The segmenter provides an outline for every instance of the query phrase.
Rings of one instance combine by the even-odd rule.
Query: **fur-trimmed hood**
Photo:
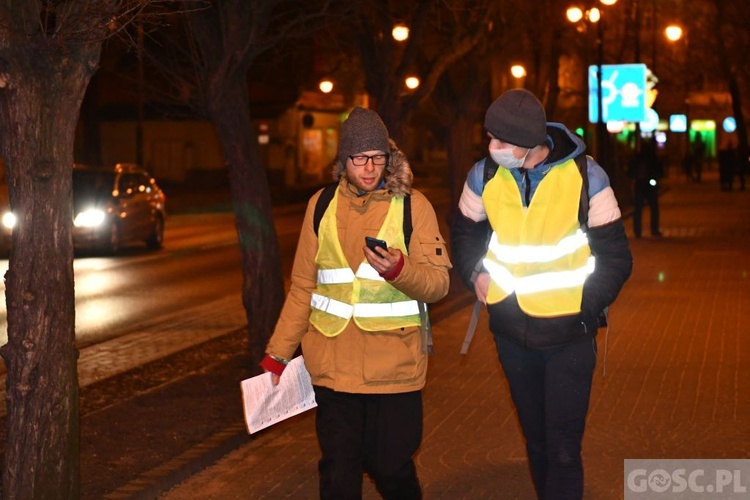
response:
[[[389,191],[393,196],[403,196],[411,193],[413,175],[405,154],[398,148],[393,140],[389,138],[390,155],[388,167],[386,167],[385,182],[385,189]],[[345,166],[337,158],[333,165],[333,177],[335,181],[339,180],[347,177]]]

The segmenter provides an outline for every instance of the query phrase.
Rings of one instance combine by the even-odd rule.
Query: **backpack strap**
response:
[[[582,184],[579,207],[578,220],[582,228],[586,228],[588,220],[589,198],[588,194],[589,188],[589,182],[587,170],[587,156],[583,153],[575,157],[575,161],[581,174],[583,183]]]
[[[486,185],[488,181],[492,179],[496,173],[499,166],[490,156],[486,156],[484,160],[483,180],[483,184]]]
[[[320,223],[325,212],[336,193],[338,183],[333,183],[326,186],[321,193],[316,203],[314,213],[313,226],[315,234],[318,235]],[[403,230],[406,249],[408,249],[413,229],[411,203],[411,198],[409,194],[404,197],[403,214]]]
[[[338,183],[333,183],[326,186],[321,193],[316,203],[313,223],[314,231],[317,237],[318,234],[320,223],[324,214],[333,198],[336,193]]]
[[[406,194],[404,198],[403,213],[403,230],[405,245],[408,252],[408,250],[413,229],[412,218],[411,202],[411,198],[410,194]]]

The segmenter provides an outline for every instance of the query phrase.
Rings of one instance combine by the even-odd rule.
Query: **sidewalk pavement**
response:
[[[610,311],[610,330],[598,333],[599,356],[583,450],[586,475],[584,499],[608,499],[623,497],[623,459],[628,458],[750,458],[750,316],[746,310],[750,301],[750,192],[720,192],[716,172],[708,172],[701,184],[686,183],[680,178],[667,179],[661,201],[663,238],[632,239],[632,220],[626,220],[635,262],[633,274]],[[516,416],[483,312],[468,355],[459,354],[472,306],[463,306],[434,324],[435,347],[424,392],[424,439],[416,460],[425,498],[507,499],[535,497]],[[247,443],[161,496],[165,499],[317,498],[317,461],[320,454],[314,433],[314,409],[249,437]],[[364,498],[379,498],[371,483],[365,478]]]

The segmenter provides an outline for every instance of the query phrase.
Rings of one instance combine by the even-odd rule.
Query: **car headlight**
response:
[[[73,222],[76,227],[95,227],[99,226],[104,222],[106,215],[104,211],[97,209],[89,209],[81,212],[76,215]]]
[[[11,212],[5,212],[2,217],[2,225],[8,229],[12,229],[15,226],[16,222],[16,218],[14,214]]]

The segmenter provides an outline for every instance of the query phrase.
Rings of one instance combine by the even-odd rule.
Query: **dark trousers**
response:
[[[372,478],[379,493],[386,499],[421,499],[421,489],[412,457],[421,444],[423,411],[421,391],[393,394],[355,394],[338,392],[319,386],[314,386],[317,405],[316,420],[316,429],[322,455],[318,468],[320,476],[320,498],[342,500],[362,498],[363,472]]]
[[[541,351],[528,350],[510,341],[495,335],[495,339],[500,360],[507,379],[525,439],[531,473],[537,495],[541,499],[581,499],[583,495],[583,469],[581,448],[596,356],[596,342],[591,337],[563,347]]]
[[[648,203],[650,212],[650,228],[652,236],[660,234],[659,226],[658,187],[649,185],[646,181],[641,182],[637,181],[634,187],[634,202],[633,223],[634,233],[636,237],[640,237],[642,233],[642,211],[645,203]]]

